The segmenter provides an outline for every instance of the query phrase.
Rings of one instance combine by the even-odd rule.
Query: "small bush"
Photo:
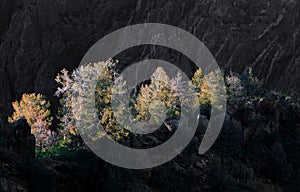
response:
[[[261,84],[258,79],[254,76],[252,72],[252,68],[247,68],[244,73],[241,74],[241,75],[231,72],[227,76],[225,80],[226,80],[227,91],[229,100],[230,103],[234,102],[237,99],[244,97],[258,98],[262,96],[263,96],[264,92],[261,87]]]

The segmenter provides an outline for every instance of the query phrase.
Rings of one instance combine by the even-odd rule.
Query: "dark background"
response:
[[[254,73],[263,83],[266,88],[287,93],[297,100],[300,93],[300,64],[300,18],[299,14],[300,2],[292,0],[190,0],[183,1],[167,0],[71,0],[1,0],[0,10],[0,105],[1,113],[9,113],[11,108],[10,102],[19,99],[23,92],[40,92],[52,101],[55,112],[58,101],[53,96],[57,86],[54,80],[55,76],[62,68],[73,69],[78,66],[83,56],[93,44],[107,34],[117,29],[133,24],[148,22],[164,23],[179,27],[190,32],[204,42],[215,57],[219,65],[227,71],[231,70],[242,73],[247,66],[253,67]],[[173,58],[173,63],[181,58]]]

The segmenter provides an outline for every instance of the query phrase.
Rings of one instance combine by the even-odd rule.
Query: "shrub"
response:
[[[247,68],[241,75],[231,72],[229,74],[226,78],[227,94],[228,92],[229,101],[231,104],[235,100],[242,97],[259,97],[263,95],[264,93],[261,87],[261,84],[257,78],[253,76],[252,68]]]
[[[42,147],[42,148],[50,146],[54,142],[55,138],[55,133],[50,130],[50,127],[52,123],[53,118],[51,117],[49,108],[51,103],[45,99],[41,94],[31,93],[33,94],[23,94],[20,101],[16,101],[12,103],[14,111],[13,115],[7,119],[9,123],[13,123],[20,119],[20,118],[24,116],[31,128],[31,132],[35,135],[36,139],[36,145]]]
[[[240,76],[241,81],[243,88],[244,86],[244,91],[245,95],[250,96],[257,96],[262,94],[261,82],[259,82],[258,78],[253,75],[253,71],[251,67],[248,67]]]

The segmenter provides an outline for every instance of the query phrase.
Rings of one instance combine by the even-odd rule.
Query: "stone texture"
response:
[[[54,79],[55,75],[64,67],[70,70],[78,66],[85,52],[99,39],[113,30],[132,24],[147,22],[153,22],[164,23],[177,26],[192,33],[205,43],[216,58],[220,66],[227,70],[242,72],[246,66],[253,66],[255,74],[262,80],[265,87],[290,93],[297,99],[300,92],[299,86],[300,70],[299,66],[300,58],[300,22],[299,15],[300,5],[299,1],[265,0],[254,0],[250,1],[232,0],[179,1],[169,0],[126,0],[122,1],[112,0],[99,0],[95,1],[77,0],[55,0],[51,1],[39,0],[29,0],[11,1],[5,0],[1,1],[0,58],[0,109],[6,110],[11,109],[10,102],[20,98],[21,94],[25,92],[40,92],[48,97],[53,103],[53,111],[55,111],[58,101],[53,96],[56,86]],[[179,63],[184,68],[188,67],[186,60],[179,56],[174,57],[163,52],[164,57],[174,63]]]
[[[27,120],[23,117],[13,124],[10,131],[10,134],[8,138],[8,143],[10,150],[11,150],[22,156],[26,158],[34,158],[35,156],[35,138],[31,133],[31,128],[27,122]]]

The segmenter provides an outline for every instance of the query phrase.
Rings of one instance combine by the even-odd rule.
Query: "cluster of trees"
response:
[[[88,102],[95,105],[98,111],[98,117],[105,130],[113,139],[118,140],[128,136],[129,132],[118,123],[114,115],[117,111],[113,112],[111,100],[112,93],[116,91],[121,91],[126,83],[125,81],[119,82],[118,86],[113,86],[115,81],[119,76],[115,69],[116,65],[116,61],[110,60],[103,62],[95,63],[80,67],[74,70],[71,74],[65,69],[60,72],[55,79],[58,84],[58,88],[55,94],[60,98],[61,107],[57,116],[60,121],[60,127],[54,130],[49,130],[53,120],[50,111],[50,103],[45,97],[40,94],[24,94],[20,101],[13,102],[14,113],[8,120],[11,124],[24,115],[32,129],[32,133],[35,135],[38,147],[47,150],[53,145],[62,141],[66,142],[70,142],[78,136],[78,132],[76,122],[79,118],[83,118],[87,111],[81,104]],[[150,116],[149,108],[155,104],[154,100],[161,101],[156,105],[165,105],[167,112],[167,118],[176,118],[180,116],[180,104],[178,94],[181,90],[182,84],[178,83],[182,81],[182,76],[179,72],[175,78],[170,79],[164,69],[160,67],[152,74],[150,83],[142,83],[130,100],[130,112],[137,121],[145,121],[149,120]],[[198,99],[198,104],[203,108],[209,111],[209,108],[212,104],[216,106],[223,107],[219,102],[218,86],[214,86],[217,82],[216,77],[222,74],[213,71],[204,77],[202,70],[198,69],[195,73],[190,83],[194,86]],[[260,85],[257,79],[253,77],[251,70],[247,70],[243,75],[238,75],[231,72],[225,79],[228,94],[229,102],[235,98],[251,94],[259,89]],[[85,95],[94,82],[97,78],[95,93],[90,93],[93,95]],[[88,126],[88,119],[86,119],[86,126]],[[81,98],[90,98],[83,100]],[[81,113],[81,117],[77,116]]]

